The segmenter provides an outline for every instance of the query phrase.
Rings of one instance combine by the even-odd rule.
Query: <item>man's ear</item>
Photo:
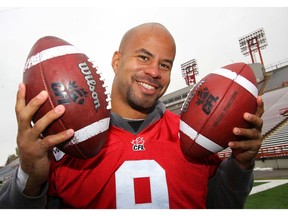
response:
[[[114,71],[114,73],[116,73],[118,69],[119,64],[120,56],[121,55],[119,51],[115,51],[112,58],[112,64],[111,62],[112,66],[112,67]]]

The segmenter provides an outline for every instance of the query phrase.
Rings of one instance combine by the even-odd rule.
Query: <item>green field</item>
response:
[[[249,196],[246,203],[244,207],[246,209],[288,209],[288,184],[284,184],[268,190],[254,194]]]

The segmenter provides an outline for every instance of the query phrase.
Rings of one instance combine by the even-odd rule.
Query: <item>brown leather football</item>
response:
[[[57,146],[63,152],[74,157],[85,159],[97,155],[106,140],[110,121],[110,97],[101,74],[88,57],[77,48],[69,43],[59,38],[51,36],[47,36],[39,39],[34,45],[27,58],[24,68],[23,81],[26,86],[26,104],[44,89],[48,92],[49,98],[37,112],[33,118],[34,123],[59,104],[64,104],[66,109],[65,113],[57,120],[50,125],[43,133],[44,136],[55,134],[70,128],[75,129],[75,135],[68,141]]]

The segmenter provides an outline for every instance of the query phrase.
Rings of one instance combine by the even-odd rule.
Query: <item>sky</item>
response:
[[[181,74],[181,64],[193,59],[197,59],[199,74],[196,78],[197,82],[206,75],[218,68],[232,63],[239,62],[251,63],[251,58],[240,53],[239,38],[260,28],[264,29],[268,44],[267,48],[261,51],[265,67],[288,59],[288,30],[287,26],[288,16],[288,7],[278,4],[271,6],[258,7],[259,4],[234,6],[226,5],[199,6],[178,4],[178,6],[170,4],[166,7],[157,6],[153,7],[140,7],[134,3],[144,3],[140,1],[134,1],[133,5],[128,4],[110,8],[108,4],[99,6],[83,4],[79,6],[71,4],[71,8],[66,5],[34,5],[30,4],[20,5],[13,4],[0,6],[0,60],[1,64],[0,79],[1,110],[0,115],[0,166],[5,164],[8,156],[15,153],[17,130],[17,123],[14,110],[18,85],[22,80],[24,65],[29,52],[35,42],[41,37],[50,35],[62,38],[80,49],[90,58],[94,60],[99,69],[103,74],[111,89],[113,74],[111,66],[112,55],[117,49],[122,36],[128,29],[145,22],[161,22],[172,34],[176,42],[177,52],[172,71],[171,82],[167,94],[187,86]],[[256,61],[260,62],[257,54]]]

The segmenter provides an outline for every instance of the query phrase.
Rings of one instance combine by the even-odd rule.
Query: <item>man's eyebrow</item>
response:
[[[153,54],[147,50],[143,48],[137,50],[134,52],[139,53],[144,53],[148,55],[149,56],[153,57]]]
[[[134,52],[139,53],[143,53],[151,57],[155,56],[153,54],[147,50],[143,48],[137,50]],[[164,59],[163,61],[168,63],[172,65],[173,65],[173,60],[168,59]]]

